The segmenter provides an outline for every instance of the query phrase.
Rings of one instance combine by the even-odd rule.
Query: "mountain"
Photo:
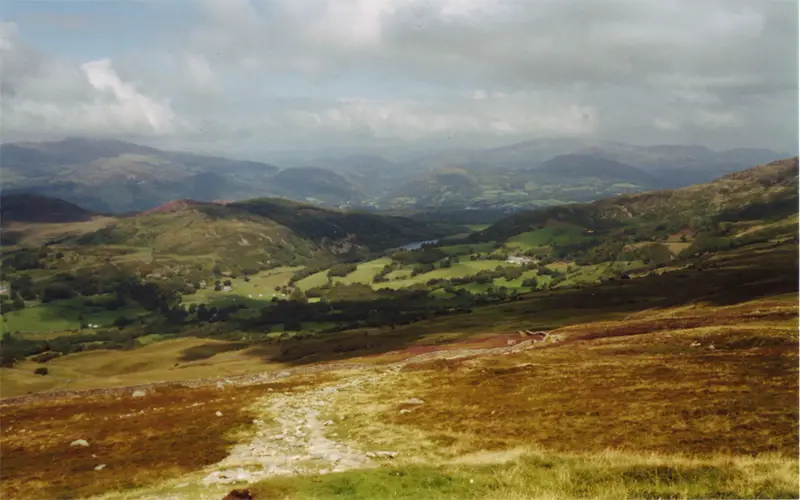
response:
[[[135,215],[118,218],[103,228],[83,235],[65,244],[82,255],[100,255],[112,250],[146,255],[145,262],[161,261],[163,266],[179,268],[196,265],[218,265],[237,270],[267,268],[282,265],[313,265],[363,257],[375,252],[417,241],[433,239],[461,231],[459,226],[418,222],[407,218],[333,210],[286,200],[263,198],[231,203],[214,203],[189,200],[177,200]]]
[[[768,219],[785,217],[797,212],[798,192],[798,159],[796,157],[770,163],[727,175],[709,183],[677,189],[628,194],[589,203],[559,206],[540,210],[520,212],[501,220],[481,233],[474,235],[475,240],[506,240],[516,235],[538,229],[550,224],[566,224],[590,231],[598,237],[626,227],[635,234],[635,229],[645,227],[662,232],[677,232],[690,227],[694,230],[716,226],[720,223],[764,217]]]
[[[176,198],[196,198],[202,200],[222,198],[245,198],[260,195],[270,176],[278,171],[277,167],[268,164],[175,152],[169,152],[116,140],[79,138],[69,138],[55,142],[19,142],[0,145],[0,167],[3,171],[3,193],[32,193],[66,200],[96,211],[111,212],[127,212],[145,210]]]
[[[3,193],[30,193],[59,198],[99,212],[126,213],[146,210],[178,198],[210,201],[218,199],[239,200],[269,196],[288,198],[335,208],[360,207],[374,209],[516,210],[595,200],[622,193],[657,188],[676,188],[707,181],[752,165],[777,160],[783,156],[769,150],[742,148],[718,152],[696,145],[668,145],[640,146],[581,138],[537,139],[490,149],[444,149],[419,154],[415,157],[377,152],[339,155],[324,151],[309,153],[307,158],[285,156],[287,168],[280,169],[272,164],[160,150],[121,141],[75,137],[53,142],[23,142],[0,145],[0,167],[3,171]]]
[[[646,186],[652,186],[656,184],[657,180],[654,176],[640,169],[624,163],[599,157],[576,154],[570,154],[553,157],[531,171],[538,176],[554,179],[574,179],[590,178],[612,182],[626,182]]]
[[[358,187],[349,181],[343,176],[331,170],[318,167],[294,167],[280,171],[271,178],[269,191],[274,194],[287,197],[293,199],[338,206],[358,203],[363,196]]]
[[[412,206],[420,208],[458,206],[466,206],[481,194],[483,190],[477,177],[463,168],[450,167],[441,169],[406,183],[389,192],[386,197],[388,205],[394,207]]]
[[[47,222],[60,223],[90,221],[96,214],[66,201],[33,194],[19,194],[0,197],[0,219],[4,225],[13,222],[32,222],[43,223]]]

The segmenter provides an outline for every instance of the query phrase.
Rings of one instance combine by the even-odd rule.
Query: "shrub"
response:
[[[47,375],[49,371],[48,370],[46,367],[39,367],[35,369],[34,374],[38,375],[43,376]]]
[[[63,283],[56,283],[46,286],[42,295],[42,302],[48,302],[56,300],[72,298],[75,294],[73,290],[67,285]]]

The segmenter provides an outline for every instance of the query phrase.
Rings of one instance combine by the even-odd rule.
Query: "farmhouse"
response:
[[[522,265],[534,262],[536,260],[530,257],[518,256],[509,256],[506,260],[507,263],[512,264]]]

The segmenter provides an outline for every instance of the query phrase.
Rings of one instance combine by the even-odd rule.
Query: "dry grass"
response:
[[[15,244],[19,246],[32,247],[38,247],[48,242],[71,236],[78,236],[104,228],[113,222],[118,219],[112,217],[98,216],[94,216],[91,220],[85,221],[61,223],[40,223],[12,222],[4,223],[4,231],[12,232],[18,234],[20,238]]]
[[[559,330],[569,341],[516,355],[461,361],[435,361],[406,367],[404,377],[376,388],[369,394],[343,394],[337,412],[348,415],[340,431],[356,441],[407,450],[412,455],[431,459],[452,457],[471,452],[533,446],[569,452],[597,452],[614,449],[707,455],[775,453],[791,458],[798,455],[798,384],[796,306],[787,307],[785,302],[756,301],[738,307],[693,309],[691,315],[681,318],[587,324]],[[424,405],[406,405],[401,402],[413,396],[424,400]],[[677,309],[672,315],[688,314]],[[662,310],[655,317],[671,314]]]
[[[253,417],[246,409],[252,401],[269,390],[282,391],[302,390],[306,386],[320,383],[320,378],[306,377],[263,385],[239,388],[200,388],[162,387],[151,390],[144,398],[133,398],[130,392],[123,395],[87,395],[65,399],[3,406],[2,436],[0,440],[3,462],[0,471],[3,498],[64,498],[83,497],[112,490],[127,490],[201,468],[224,458],[237,433],[247,428]],[[89,447],[71,447],[70,442],[83,438],[90,443]],[[107,466],[99,471],[94,470],[100,463]]]
[[[263,361],[273,346],[261,346],[257,349],[242,349],[236,343],[208,339],[183,338],[155,343],[131,351],[111,350],[96,350],[73,354],[54,359],[43,365],[30,361],[19,363],[14,369],[0,368],[1,395],[5,398],[49,390],[78,390],[126,386],[164,381],[176,381],[200,378],[217,377],[281,369],[285,364]],[[34,375],[34,369],[46,365],[50,373],[46,376]]]

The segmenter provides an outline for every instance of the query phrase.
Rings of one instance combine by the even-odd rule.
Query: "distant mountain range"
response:
[[[188,198],[200,201],[249,199],[268,196],[285,198],[337,208],[356,207],[379,209],[434,210],[472,209],[515,210],[598,199],[622,193],[684,186],[708,181],[725,174],[789,156],[764,149],[740,149],[716,152],[702,146],[667,145],[643,147],[617,143],[566,138],[528,141],[503,147],[473,151],[459,150],[438,151],[412,160],[394,161],[375,155],[325,156],[298,163],[283,169],[271,164],[161,150],[120,141],[74,137],[55,142],[23,142],[0,144],[0,160],[4,194],[31,193],[69,200],[95,212],[113,213],[140,212],[172,200]]]

